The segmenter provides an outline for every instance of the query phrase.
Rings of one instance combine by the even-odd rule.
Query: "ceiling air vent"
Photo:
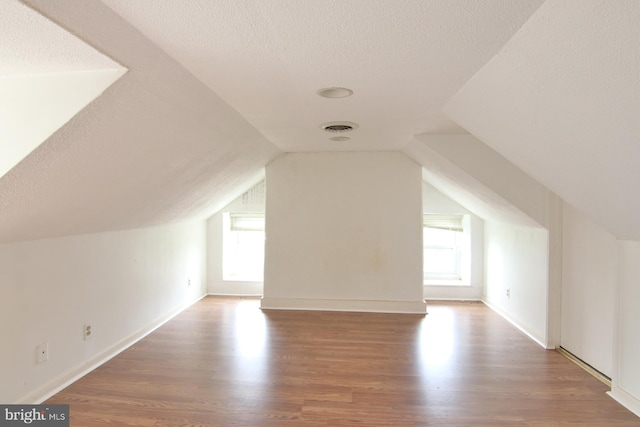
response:
[[[349,125],[345,125],[342,124],[338,125],[329,125],[323,128],[327,131],[330,132],[347,132],[353,130],[353,127]]]
[[[349,132],[353,130],[358,128],[358,124],[351,122],[346,122],[333,122],[323,123],[320,127],[324,130],[328,132],[335,133],[342,133]]]

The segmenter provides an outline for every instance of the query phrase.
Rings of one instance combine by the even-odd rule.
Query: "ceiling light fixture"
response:
[[[332,141],[341,142],[349,141],[352,138],[344,136],[337,136],[335,137],[328,138]]]
[[[327,88],[324,88],[317,91],[317,95],[327,98],[343,98],[351,96],[354,92],[350,89],[341,87],[331,87]]]

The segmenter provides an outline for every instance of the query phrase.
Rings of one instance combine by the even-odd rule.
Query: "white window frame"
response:
[[[426,272],[426,266],[423,264],[423,280],[425,285],[466,286],[470,285],[469,275],[470,273],[470,219],[468,215],[458,214],[433,214],[425,213],[423,216],[423,237],[425,228],[430,228],[451,231],[454,235],[455,242],[453,247],[454,253],[455,272],[452,274],[435,274]],[[423,250],[436,249],[442,248],[436,245],[430,245],[429,242],[423,240]]]
[[[222,267],[223,281],[248,282],[263,282],[264,250],[265,213],[229,212],[223,213],[223,238]],[[238,246],[240,243],[238,239],[243,238],[237,233],[261,233],[260,236],[252,236],[262,241],[262,258],[261,262],[262,268],[252,274],[243,272],[238,264],[242,255],[238,253]],[[261,249],[253,248],[255,257],[255,251]]]

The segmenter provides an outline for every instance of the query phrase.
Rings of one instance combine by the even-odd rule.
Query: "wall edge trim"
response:
[[[639,400],[630,394],[614,384],[612,390],[605,393],[608,395],[620,404],[640,418],[640,400]]]
[[[260,308],[264,310],[300,310],[323,311],[375,312],[380,313],[417,314],[426,314],[426,310],[427,306],[425,300],[413,301],[368,300],[325,299],[291,298],[278,298],[262,297]]]
[[[541,340],[528,331],[521,325],[509,316],[509,314],[500,308],[496,305],[492,303],[486,298],[484,296],[479,300],[493,311],[502,317],[522,332],[536,343],[545,349],[550,350],[555,348],[550,348]]]
[[[260,293],[237,293],[215,292],[208,292],[206,296],[217,297],[224,297],[245,298],[262,298],[262,294]]]

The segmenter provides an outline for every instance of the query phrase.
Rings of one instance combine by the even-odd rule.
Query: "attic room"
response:
[[[363,313],[434,317],[443,301],[484,307],[546,357],[562,348],[608,380],[607,399],[630,413],[619,425],[640,425],[640,342],[635,329],[640,320],[640,203],[633,186],[640,181],[640,79],[640,2],[628,0],[422,0],[390,1],[244,0],[0,0],[0,337],[0,404],[36,404],[46,400],[204,301],[234,297],[256,302],[248,317],[269,313]],[[458,218],[466,248],[455,280],[434,280],[424,272],[425,230],[440,217]],[[225,232],[254,226],[257,217],[266,240],[248,279],[227,277]],[[512,425],[531,425],[518,413]]]

